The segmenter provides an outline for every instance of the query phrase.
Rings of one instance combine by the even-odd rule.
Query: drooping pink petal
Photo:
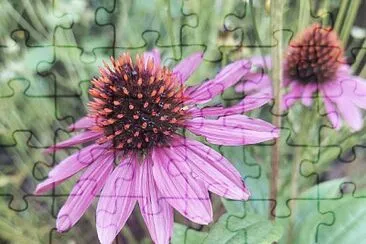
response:
[[[190,88],[186,90],[186,94],[190,98],[189,102],[201,104],[206,102],[210,100],[224,91],[224,90],[233,85],[237,82],[249,72],[251,67],[250,62],[244,60],[240,60],[228,65],[219,72],[214,79],[209,80],[201,85]]]
[[[95,119],[90,117],[85,116],[73,124],[72,124],[67,128],[70,130],[77,130],[89,128],[95,125]]]
[[[138,170],[136,157],[131,157],[124,160],[117,166],[111,175],[107,180],[103,189],[98,203],[96,215],[97,215],[96,220],[97,231],[99,239],[102,244],[110,244],[123,227],[134,208],[138,195]]]
[[[266,63],[268,69],[270,69],[272,66],[272,62],[270,61],[272,61],[270,56],[265,56],[263,57],[259,55],[258,56],[254,56],[250,58],[251,63],[255,66],[264,67]]]
[[[334,104],[333,104],[325,95],[323,99],[324,103],[326,112],[329,119],[331,123],[336,130],[339,130],[341,127],[342,122],[341,121],[339,113],[336,110],[336,108]]]
[[[177,156],[172,148],[155,148],[152,153],[153,167],[153,173],[154,179],[163,199],[164,199],[174,208],[187,218],[194,222],[201,224],[207,224],[212,221],[212,208],[207,189],[202,181],[193,177],[192,172],[185,161],[182,161],[181,157],[177,157]]]
[[[310,84],[306,84],[304,88],[303,93],[301,99],[302,97],[302,103],[306,106],[311,106],[313,98],[312,99],[313,94],[318,88],[316,84],[308,83]]]
[[[360,130],[362,128],[363,124],[362,115],[360,109],[355,106],[352,102],[346,99],[337,99],[336,101],[337,107],[342,116],[347,123],[356,131]]]
[[[338,87],[340,87],[341,93],[338,97],[344,97],[341,99],[345,99],[350,100],[357,106],[361,108],[366,109],[366,81],[361,78],[354,76],[348,75],[347,77],[345,76],[339,76],[338,74],[338,80],[334,81],[334,83],[338,83]],[[336,96],[335,99],[337,99]]]
[[[344,120],[348,123],[353,130],[357,131],[361,129],[363,125],[362,115],[360,110],[357,106],[355,98],[358,96],[354,94],[354,88],[357,86],[356,81],[350,80],[346,78],[338,77],[339,79],[332,82],[328,82],[323,85],[322,90],[324,94],[330,101],[336,105],[338,111],[342,116]]]
[[[202,62],[203,58],[203,53],[201,52],[197,52],[184,59],[178,64],[174,67],[173,72],[173,73],[177,75],[178,81],[182,84],[186,81],[199,66]]]
[[[174,150],[182,159],[182,161],[187,161],[193,172],[199,176],[206,184],[209,190],[221,196],[232,199],[241,200],[246,200],[249,198],[250,194],[243,181],[239,173],[225,157],[209,147],[199,142],[184,138],[177,138],[173,145]]]
[[[239,84],[235,86],[235,90],[239,93],[244,92],[244,94],[251,94],[255,92],[265,92],[271,94],[272,94],[272,86],[270,76],[264,73],[253,73],[251,72],[246,75]]]
[[[102,133],[98,133],[91,131],[87,131],[79,134],[70,138],[55,145],[50,147],[44,151],[47,153],[51,153],[61,149],[71,147],[75,145],[84,143],[95,140],[96,139],[102,136]]]
[[[294,80],[292,84],[291,84],[289,92],[283,96],[282,101],[282,107],[281,105],[282,110],[288,110],[298,99],[302,98],[303,90],[304,90],[304,86],[295,81]]]
[[[208,142],[215,144],[222,145],[234,146],[250,144],[254,144],[270,140],[279,136],[279,130],[277,129],[271,124],[262,120],[250,118],[243,115],[230,115],[228,116],[220,117],[219,119],[215,120],[206,119],[202,117],[197,117],[190,120],[186,121],[186,125],[189,130],[198,135],[204,136]]]
[[[339,98],[344,95],[346,95],[346,94],[342,87],[342,81],[339,81],[335,80],[335,82],[327,82],[323,84],[321,84],[319,89],[321,89],[326,96],[331,100]]]
[[[148,61],[149,58],[152,58],[154,62],[155,66],[159,66],[161,65],[160,62],[161,64],[160,54],[158,50],[158,49],[155,48],[153,49],[149,52],[145,52],[144,55],[144,60],[147,61]]]
[[[357,105],[359,107],[363,109],[366,109],[366,81],[362,79],[357,77],[353,77],[354,81],[355,79],[356,85],[353,94],[352,99],[353,103]]]
[[[94,144],[80,150],[80,151],[68,157],[62,161],[55,167],[50,171],[48,175],[48,179],[47,179],[38,185],[35,191],[35,194],[40,194],[53,188],[58,185],[84,168],[92,164],[98,160],[101,155],[106,151],[106,146]]]
[[[140,186],[140,196],[138,200],[141,212],[149,231],[153,241],[160,244],[168,244],[173,230],[173,209],[168,203],[162,196],[157,187],[153,177],[152,166],[152,162],[149,156],[141,165],[141,172],[139,176]]]
[[[84,213],[91,203],[94,198],[100,191],[104,185],[106,180],[110,174],[113,168],[113,154],[105,156],[95,163],[89,166],[77,182],[69,196],[66,202],[61,209],[58,214],[56,225],[59,232],[65,231],[71,228],[80,218]]]
[[[235,114],[239,114],[251,111],[252,110],[260,107],[264,105],[270,101],[272,96],[270,94],[256,93],[256,94],[245,96],[243,100],[237,104],[230,107],[217,106],[215,107],[206,107],[201,109],[195,108],[190,111],[190,115],[193,117],[220,116],[225,116]]]

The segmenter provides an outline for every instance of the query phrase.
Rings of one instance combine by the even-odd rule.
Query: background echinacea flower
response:
[[[323,100],[327,116],[335,129],[339,129],[342,125],[341,116],[346,121],[353,130],[359,130],[363,127],[363,122],[360,108],[366,109],[366,84],[364,79],[352,75],[350,66],[346,64],[342,45],[335,31],[330,28],[323,27],[318,24],[314,24],[302,31],[290,44],[284,62],[284,85],[290,88],[288,92],[283,98],[283,109],[287,109],[300,99],[305,106],[311,106],[314,92],[318,92],[318,96]]]
[[[100,195],[96,216],[97,231],[101,243],[111,243],[115,237],[123,227],[137,202],[153,241],[157,243],[168,243],[172,233],[173,221],[173,208],[192,221],[201,224],[207,224],[212,221],[212,208],[208,191],[230,199],[247,200],[250,194],[237,170],[220,154],[204,144],[185,137],[182,130],[187,129],[197,135],[202,136],[210,143],[221,145],[235,146],[258,143],[278,137],[278,130],[271,124],[261,120],[251,118],[240,114],[259,107],[270,99],[247,95],[240,103],[230,107],[217,106],[200,108],[196,106],[207,102],[248,74],[250,64],[246,61],[237,61],[223,68],[216,77],[198,86],[186,88],[184,83],[202,62],[203,54],[198,52],[183,60],[171,71],[165,67],[161,67],[159,53],[155,50],[133,60],[126,53],[116,60],[111,58],[112,65],[100,69],[101,76],[93,80],[89,92],[94,99],[89,106],[89,114],[69,127],[82,132],[67,140],[47,149],[51,152],[83,143],[91,144],[62,161],[49,173],[48,179],[38,185],[35,193],[40,194],[58,185],[81,170],[86,168],[59,213],[57,219],[57,230],[62,232],[72,227],[80,218],[92,202],[95,196]]]

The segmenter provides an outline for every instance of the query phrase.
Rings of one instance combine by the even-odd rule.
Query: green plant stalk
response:
[[[324,23],[324,25],[329,26],[331,23],[332,25],[331,20],[331,16],[328,14],[329,10],[330,0],[325,0],[327,1],[324,1],[320,9],[322,11],[318,13],[322,18],[322,23]],[[327,15],[323,18],[322,14],[326,14]]]
[[[31,36],[36,40],[39,42],[41,42],[44,38],[40,33],[29,24],[28,23],[18,12],[16,9],[14,9],[12,5],[8,2],[5,3],[10,7],[10,11],[8,12],[11,17],[24,28],[28,31],[29,31]]]
[[[366,65],[365,65],[362,70],[360,74],[361,77],[366,78]]]
[[[49,36],[48,35],[48,33],[44,26],[43,26],[34,9],[32,4],[31,4],[29,0],[22,0],[23,4],[26,6],[27,10],[28,13],[32,22],[35,26],[38,31],[45,37]]]
[[[362,46],[361,44],[361,48],[356,57],[354,64],[352,66],[352,70],[355,71],[358,69],[362,61],[366,54],[366,40],[364,40]]]
[[[127,225],[125,225],[122,230],[120,234],[121,234],[126,238],[127,242],[127,243],[134,244],[138,244],[139,242],[135,239],[134,235],[130,229]]]
[[[300,171],[301,161],[304,157],[303,156],[306,150],[303,150],[303,147],[299,146],[295,148],[295,153],[294,160],[292,163],[291,177],[290,188],[290,198],[295,200],[298,196],[299,188],[299,177]],[[301,125],[299,132],[297,136],[299,142],[301,145],[303,141],[307,141],[309,131],[312,125],[316,124],[309,118],[313,114],[308,113],[315,113],[314,108],[317,106],[314,106],[313,110],[309,112],[305,110],[305,114],[303,122]],[[295,232],[293,234],[293,229],[296,218],[296,215],[294,211],[296,207],[296,201],[290,201],[290,207],[293,211],[290,217],[289,224],[289,233],[288,244],[294,243]]]
[[[173,29],[172,22],[173,24],[173,19],[171,15],[171,5],[170,0],[166,0],[167,7],[166,12],[168,19],[167,24],[167,28],[169,36],[171,40],[173,55],[176,60],[178,57],[175,46],[175,41]]]
[[[273,31],[277,31],[276,36],[276,40],[272,39],[274,43],[271,51],[271,55],[273,66],[272,72],[271,73],[273,82],[274,98],[275,99],[274,104],[273,110],[272,121],[275,127],[280,128],[281,126],[280,105],[281,107],[281,86],[283,79],[282,65],[283,49],[283,34],[281,30],[283,23],[283,19],[284,1],[280,0],[272,0],[271,3],[271,28]],[[276,139],[273,147],[272,148],[271,171],[270,190],[270,198],[272,201],[270,202],[269,217],[270,219],[274,219],[276,214],[275,206],[275,202],[277,198],[278,184],[279,167],[280,155],[280,140]]]
[[[254,9],[255,11],[253,4],[253,0],[249,0],[250,9],[251,13],[251,18],[254,30],[255,38],[259,45],[259,46],[263,46],[263,44],[261,40],[259,35],[257,26],[255,16]],[[269,70],[268,69],[264,56],[265,56],[264,52],[262,48],[259,48],[259,50],[261,54],[265,70]]]
[[[341,29],[341,26],[343,22],[348,5],[349,0],[343,0],[342,2],[341,0],[341,5],[339,9],[334,27],[334,30],[338,33],[340,33]]]
[[[298,29],[297,30],[298,32],[303,30],[309,23],[310,11],[311,11],[310,0],[302,0],[298,2],[300,2],[299,15]]]
[[[347,18],[345,18],[343,27],[341,33],[341,39],[344,45],[346,45],[350,35],[351,30],[359,9],[360,3],[361,5],[361,0],[353,0],[349,9],[347,12]]]

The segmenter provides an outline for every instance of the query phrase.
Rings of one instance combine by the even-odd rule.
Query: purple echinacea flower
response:
[[[173,70],[160,66],[160,54],[155,50],[136,57],[135,63],[127,53],[116,59],[111,58],[111,66],[106,65],[100,69],[101,77],[93,79],[89,92],[93,99],[89,106],[89,114],[69,127],[80,133],[69,139],[53,146],[46,151],[50,152],[84,143],[90,144],[65,159],[50,171],[47,179],[37,186],[36,193],[41,194],[53,188],[78,172],[84,170],[58,215],[56,225],[59,232],[68,230],[80,219],[95,197],[99,196],[96,214],[96,223],[98,236],[101,243],[110,244],[123,227],[137,202],[153,241],[160,244],[169,243],[173,227],[173,208],[191,221],[201,224],[207,224],[212,221],[212,208],[208,191],[229,199],[247,200],[250,194],[243,181],[242,177],[229,161],[216,151],[202,143],[186,137],[183,130],[188,130],[197,135],[204,137],[209,143],[221,145],[234,146],[259,143],[278,137],[278,130],[271,124],[261,120],[247,117],[243,113],[259,107],[269,101],[269,97],[255,94],[246,96],[242,101],[231,107],[216,106],[203,108],[199,107],[221,93],[248,73],[248,65],[247,61],[237,61],[223,68],[215,78],[195,87],[186,87],[185,82],[202,62],[203,53],[196,53],[183,60]]]

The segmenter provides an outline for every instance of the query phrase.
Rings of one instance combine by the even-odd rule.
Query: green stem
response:
[[[361,5],[361,0],[353,0],[349,9],[347,12],[347,18],[345,18],[345,19],[341,34],[341,39],[344,45],[346,45],[350,35],[351,30],[359,9],[360,3]]]
[[[283,79],[282,65],[283,49],[283,35],[282,30],[283,26],[283,19],[284,1],[280,0],[272,0],[271,3],[271,26],[273,31],[277,30],[276,37],[277,42],[273,44],[274,48],[272,48],[271,55],[273,65],[272,74],[274,97],[275,100],[273,109],[272,122],[277,128],[281,128],[281,118],[280,114],[281,98],[281,86]],[[272,171],[270,183],[270,196],[271,202],[269,215],[270,219],[274,219],[276,210],[275,207],[275,203],[277,199],[279,167],[280,155],[280,140],[276,139],[272,150],[271,171]]]
[[[173,54],[173,55],[176,60],[178,57],[174,44],[175,44],[174,32],[173,31],[172,25],[173,19],[171,15],[171,7],[170,0],[166,0],[167,4],[167,14],[168,18],[167,25],[168,33],[171,41]]]
[[[253,0],[249,0],[249,2],[251,13],[252,23],[254,30],[255,38],[259,45],[259,46],[263,46],[263,44],[260,38],[260,35],[259,35],[257,26],[254,11]],[[268,70],[266,62],[264,56],[265,58],[265,56],[264,52],[262,48],[259,48],[262,58],[265,70]]]
[[[349,0],[342,0],[341,3],[334,27],[335,31],[338,33],[340,33],[342,22],[343,24],[343,19],[344,19],[348,4]]]
[[[359,67],[362,61],[366,54],[366,40],[364,40],[362,46],[361,44],[361,48],[358,53],[355,60],[354,64],[352,66],[352,70],[354,71],[358,70]]]
[[[9,13],[12,18],[30,33],[30,37],[31,35],[36,41],[41,42],[45,39],[44,38],[43,36],[39,34],[39,32],[35,29],[19,14],[17,10],[13,8],[13,7],[10,3],[6,1],[5,3],[7,4],[10,10],[8,13]]]
[[[44,26],[43,26],[34,9],[32,4],[31,4],[29,0],[23,0],[23,4],[25,5],[27,9],[27,13],[28,13],[30,18],[32,22],[41,34],[46,38],[48,35],[48,33]]]
[[[125,238],[127,242],[128,243],[133,244],[137,244],[139,243],[135,238],[129,227],[126,224],[123,228],[121,233]]]
[[[303,30],[309,23],[309,18],[311,9],[310,5],[310,1],[308,0],[302,0],[298,2],[300,2],[299,15],[298,30],[297,30],[298,32]]]
[[[365,65],[362,70],[360,74],[361,77],[366,78],[366,65]]]
[[[291,181],[291,186],[290,184],[291,190],[291,198],[289,199],[295,199],[298,195],[298,176],[300,172],[301,152],[301,147],[296,147],[295,152],[295,157],[293,163],[292,161]],[[289,233],[288,244],[294,243],[293,242],[295,236],[293,232],[293,228],[296,216],[294,211],[296,207],[296,201],[290,201],[290,209],[292,210],[289,222]]]

